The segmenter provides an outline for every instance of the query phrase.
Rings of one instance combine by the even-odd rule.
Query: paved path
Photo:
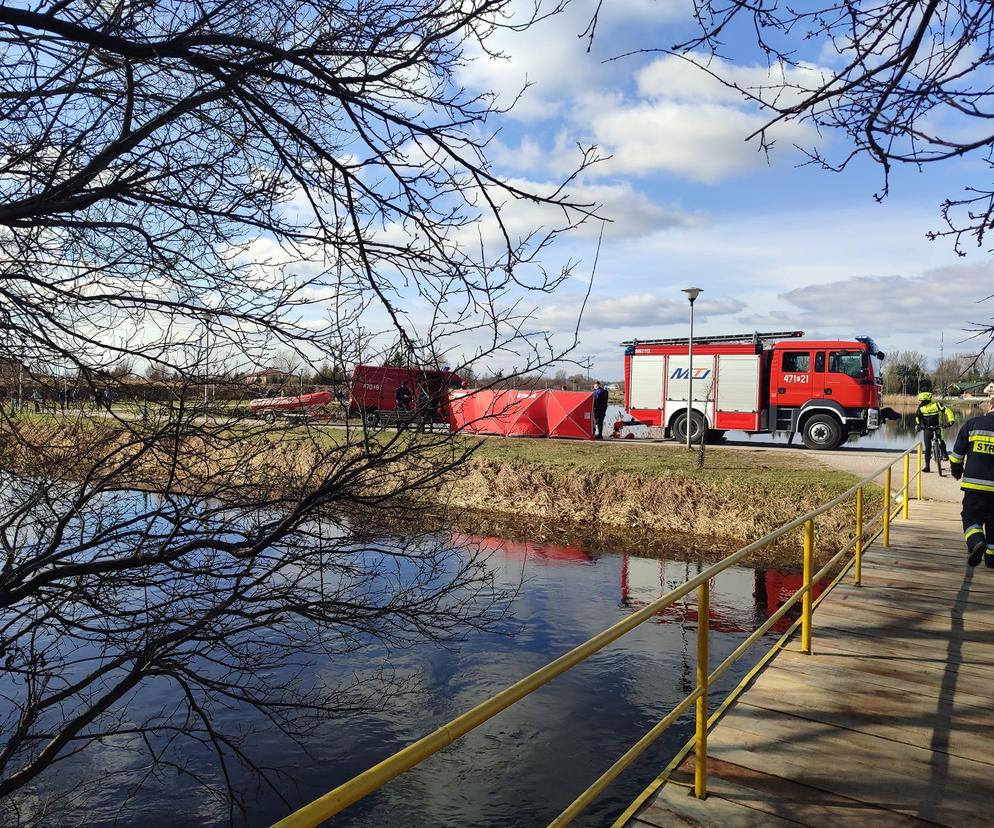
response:
[[[853,451],[837,450],[830,452],[808,452],[811,456],[831,467],[865,477],[893,459],[893,453],[878,451]],[[953,503],[960,503],[962,498],[958,482],[950,475],[948,463],[944,463],[944,477],[938,477],[934,463],[932,473],[923,475],[923,496],[928,500],[935,500]],[[901,464],[896,464],[892,472],[892,486],[894,491],[898,491],[903,484]],[[911,455],[911,474],[914,475],[916,468],[916,457]],[[883,475],[878,480],[882,485]],[[914,494],[914,483],[911,488]]]
[[[636,828],[679,826],[772,826],[801,825],[904,826],[934,824],[953,826],[990,824],[994,798],[994,645],[994,570],[967,568],[956,505],[939,501],[912,504],[912,520],[895,520],[890,549],[873,544],[864,560],[863,587],[855,587],[848,576],[814,612],[813,656],[801,654],[796,638],[777,655],[717,724],[709,737],[709,796],[701,802],[686,787],[693,779],[693,753],[627,825]]]

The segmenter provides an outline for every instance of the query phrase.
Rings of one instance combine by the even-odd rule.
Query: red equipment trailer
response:
[[[406,384],[411,394],[411,409],[406,416],[422,413],[428,422],[448,422],[448,390],[463,387],[460,378],[453,372],[445,370],[364,365],[357,365],[351,374],[348,416],[362,417],[372,428],[386,421],[394,421],[398,418],[396,392],[402,384]],[[427,400],[427,412],[419,412],[419,407],[424,408]]]
[[[309,419],[314,417],[316,413],[313,409],[325,405],[331,401],[333,396],[331,392],[323,391],[293,396],[265,397],[251,400],[249,406],[250,412],[261,417],[268,423],[274,423],[278,415],[291,419]]]
[[[880,427],[880,372],[878,363],[884,356],[869,337],[838,341],[804,340],[802,330],[695,338],[691,367],[686,338],[630,341],[625,344],[625,407],[632,416],[645,425],[665,428],[666,435],[685,442],[688,428],[695,444],[710,433],[718,437],[726,430],[741,430],[750,433],[787,433],[790,439],[798,432],[809,449],[835,449],[851,435],[863,435]],[[687,411],[691,369],[693,373],[692,413],[688,424]]]

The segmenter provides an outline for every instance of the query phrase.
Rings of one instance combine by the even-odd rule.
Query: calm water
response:
[[[281,789],[295,807],[318,796],[583,641],[699,571],[698,563],[665,561],[566,547],[454,536],[453,545],[479,544],[489,549],[501,584],[522,586],[512,606],[512,617],[495,630],[474,633],[447,648],[423,646],[391,653],[379,647],[319,666],[328,678],[370,680],[382,665],[419,682],[421,689],[396,702],[384,713],[349,716],[314,729],[303,749],[265,728],[250,738],[251,753],[285,774]],[[629,634],[583,666],[558,679],[340,816],[333,824],[348,826],[544,826],[694,686],[696,607],[693,599]],[[109,775],[89,803],[87,824],[139,823],[149,827],[221,824],[227,821],[226,809],[181,779],[140,791],[123,813],[119,806],[127,792]],[[719,577],[712,594],[712,664],[725,656],[800,584],[799,576],[739,567]],[[618,812],[653,778],[693,730],[689,720],[682,721],[640,760],[578,824],[601,825]],[[290,810],[273,792],[252,790],[248,779],[235,777],[249,803],[249,825],[267,825]],[[761,654],[761,648],[725,676],[713,694],[714,704],[722,699]],[[166,703],[168,691],[153,686],[142,692],[146,705]],[[232,710],[225,717],[245,727],[262,725],[243,711]],[[106,759],[92,755],[85,760],[90,770]],[[202,772],[217,778],[205,759]]]

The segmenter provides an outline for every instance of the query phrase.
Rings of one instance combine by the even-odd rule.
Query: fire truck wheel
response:
[[[364,421],[367,426],[371,428],[375,428],[379,425],[380,419],[378,413],[374,410],[367,410],[364,415]]]
[[[674,419],[672,427],[672,433],[676,441],[685,444],[687,440],[687,419],[686,412],[682,412]],[[703,418],[701,414],[696,411],[692,413],[691,432],[691,444],[699,444],[705,431]]]
[[[843,441],[843,435],[841,427],[837,419],[830,415],[824,414],[816,414],[805,421],[802,431],[802,439],[805,446],[810,449],[816,449],[831,450],[837,448]]]
[[[270,411],[265,413],[263,417],[264,422],[270,425],[274,424],[276,420],[276,416],[275,413]]]

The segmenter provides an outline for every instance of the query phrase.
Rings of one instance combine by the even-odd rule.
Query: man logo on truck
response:
[[[671,375],[670,379],[679,380],[685,380],[690,378],[690,374],[689,369],[676,368]],[[706,379],[711,373],[711,368],[694,368],[694,379]]]

